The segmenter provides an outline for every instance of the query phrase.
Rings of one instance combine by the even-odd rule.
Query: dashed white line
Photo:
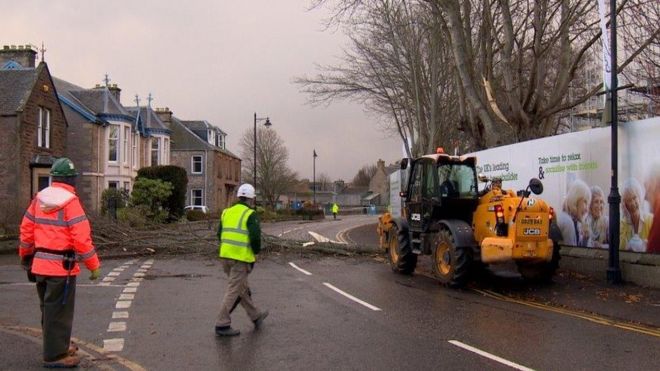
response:
[[[119,276],[121,273],[122,272],[118,272],[112,271],[113,272],[109,272],[108,275],[108,276],[115,277]]]
[[[137,291],[137,287],[127,287],[121,292],[126,293],[135,293]]]
[[[140,284],[140,282],[130,282],[126,284],[126,286],[131,287],[138,287]]]
[[[131,307],[132,301],[117,301],[116,304],[115,308],[118,309],[127,309]]]
[[[122,338],[118,338],[116,339],[107,339],[103,340],[103,347],[104,351],[111,352],[119,352],[123,350],[124,343],[124,339]]]
[[[121,293],[119,299],[117,300],[134,300],[134,294],[127,294]]]
[[[125,311],[114,311],[112,315],[112,319],[125,319],[129,318],[129,312]]]
[[[374,311],[381,311],[381,309],[362,300],[341,290],[329,283],[325,282],[323,284],[327,287],[340,294],[366,307]]]
[[[102,281],[105,282],[111,282],[115,280],[117,278],[115,277],[104,277]]]
[[[527,371],[533,371],[533,369],[523,366],[500,357],[471,346],[456,340],[449,340],[448,342],[454,345],[464,349],[475,353],[510,367],[515,369]]]
[[[289,265],[293,267],[295,269],[301,272],[306,275],[311,275],[313,274],[299,267],[295,264],[293,262],[289,262]]]
[[[123,322],[110,322],[108,327],[107,332],[122,332],[127,330],[126,322],[121,321]]]

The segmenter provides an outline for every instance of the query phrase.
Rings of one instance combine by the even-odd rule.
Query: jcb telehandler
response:
[[[419,254],[432,255],[432,268],[435,275],[441,282],[451,287],[459,287],[466,284],[472,273],[490,264],[515,261],[523,278],[537,280],[549,280],[558,267],[559,256],[558,231],[551,221],[554,215],[551,207],[541,199],[530,197],[531,193],[542,194],[543,184],[537,179],[531,179],[526,189],[516,192],[492,186],[479,194],[477,180],[488,181],[486,177],[476,175],[476,157],[450,156],[440,150],[435,154],[422,156],[408,163],[408,159],[402,159],[401,168],[406,169],[410,164],[410,170],[407,185],[401,193],[403,203],[402,218],[392,218],[387,214],[381,216],[378,228],[381,238],[381,245],[386,251],[393,271],[410,275],[415,269]]]

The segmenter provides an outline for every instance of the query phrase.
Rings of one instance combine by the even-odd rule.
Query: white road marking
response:
[[[322,243],[326,242],[330,242],[332,241],[328,238],[318,233],[312,231],[308,231],[309,234],[315,239],[319,242],[323,242]]]
[[[129,281],[134,282],[141,282],[145,279],[141,277],[134,277]]]
[[[127,309],[131,307],[132,301],[117,301],[116,304],[115,308],[118,309]]]
[[[123,322],[110,322],[108,327],[107,332],[122,332],[127,330],[126,322],[121,321]]]
[[[310,246],[315,244],[315,242],[311,241],[310,242],[306,242],[301,245],[304,247]]]
[[[127,287],[121,292],[126,293],[135,293],[137,291],[137,287]]]
[[[103,282],[111,282],[115,280],[117,278],[115,277],[104,277],[103,280]]]
[[[364,301],[353,296],[337,288],[329,283],[325,282],[323,284],[327,287],[340,294],[366,307],[374,311],[381,311],[381,309]]]
[[[146,273],[147,271],[147,269],[141,268],[139,270],[138,268],[136,272],[142,273]]]
[[[134,294],[125,294],[121,293],[119,299],[117,300],[134,300]]]
[[[152,268],[151,267],[151,265],[145,264],[144,264],[139,268],[146,269]]]
[[[150,259],[146,261],[145,264],[151,264],[149,265],[153,264],[154,260],[152,259]]]
[[[114,313],[113,311],[112,318],[115,319],[124,319],[129,318],[129,312],[125,311],[115,311]]]
[[[109,271],[108,276],[113,276],[115,277],[120,275],[122,273],[113,271],[111,272],[110,273]]]
[[[126,284],[126,286],[131,287],[138,287],[140,284],[140,282],[130,282]]]
[[[136,274],[135,272],[133,276],[136,277],[144,277],[145,275],[145,273],[137,272]]]
[[[124,343],[124,339],[122,338],[116,338],[114,339],[107,339],[103,340],[103,347],[104,351],[111,352],[119,352],[123,350]]]
[[[118,272],[123,272],[125,269],[126,268],[118,267],[112,270]]]
[[[306,275],[311,275],[313,274],[299,267],[295,264],[293,262],[289,262],[289,265],[293,267],[295,269],[301,272]]]
[[[448,342],[454,345],[464,349],[475,353],[510,367],[515,369],[527,371],[533,371],[533,369],[523,366],[492,354],[466,344],[456,340],[449,340]]]

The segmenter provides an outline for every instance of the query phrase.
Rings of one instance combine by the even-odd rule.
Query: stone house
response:
[[[142,167],[150,165],[151,141],[149,130],[140,117],[126,109],[120,102],[121,89],[116,85],[97,85],[93,88],[84,88],[60,79],[55,79],[59,97],[70,125],[67,133],[68,141],[67,156],[71,158],[81,171],[81,175],[78,181],[78,192],[84,205],[89,211],[100,212],[102,194],[105,189],[111,188],[131,190],[138,170]],[[157,157],[167,159],[170,157],[159,152]]]
[[[188,177],[188,187],[186,199],[186,205],[207,206],[212,214],[218,213],[236,200],[235,194],[240,182],[241,159],[226,149],[226,133],[206,121],[188,121],[177,119],[168,108],[161,108],[155,110],[162,122],[171,129],[171,163],[186,169]]]
[[[0,209],[0,230],[15,231],[33,195],[50,184],[49,170],[55,158],[64,156],[67,145],[67,122],[58,98],[53,79],[46,63],[42,62],[35,66],[36,52],[29,46],[4,46],[0,51],[0,127],[2,131],[0,138]]]

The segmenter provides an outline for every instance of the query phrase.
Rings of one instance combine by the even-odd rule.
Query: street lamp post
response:
[[[608,198],[609,208],[609,255],[607,273],[607,279],[608,283],[613,284],[621,283],[622,279],[619,261],[619,257],[620,211],[619,210],[621,198],[618,189],[618,123],[617,100],[618,81],[617,78],[617,47],[616,24],[616,0],[610,0],[610,28],[611,38],[610,42],[611,64],[611,81],[609,95],[610,99],[611,117],[611,190]]]
[[[318,156],[314,148],[313,153],[313,184],[312,182],[313,190],[313,202],[314,208],[316,205],[316,191],[315,172],[315,161]]]
[[[268,117],[262,118],[258,118],[256,112],[254,114],[254,122],[253,153],[253,185],[255,188],[255,195],[256,195],[257,183],[257,121],[265,120],[264,126],[270,127],[271,123]],[[255,197],[255,207],[256,205],[256,196]]]

